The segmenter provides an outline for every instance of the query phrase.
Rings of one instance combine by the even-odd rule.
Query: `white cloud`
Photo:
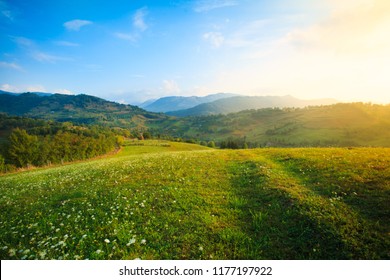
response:
[[[175,93],[179,93],[180,91],[180,89],[177,83],[173,80],[163,80],[163,89],[165,92],[170,94]]]
[[[31,85],[27,87],[26,90],[28,92],[47,92],[44,86],[40,85]]]
[[[81,27],[88,25],[91,25],[93,22],[86,20],[75,19],[64,23],[63,26],[69,31],[78,31],[82,28]]]
[[[136,43],[141,37],[141,33],[145,31],[148,27],[148,26],[145,21],[145,17],[147,16],[148,12],[147,8],[143,6],[143,8],[137,10],[134,15],[132,19],[133,31],[127,32],[115,32],[113,35],[118,38],[127,41],[134,43]]]
[[[23,68],[19,65],[15,63],[11,63],[2,61],[0,61],[0,67],[5,68],[21,71],[23,71]]]
[[[204,34],[203,34],[202,38],[206,41],[210,43],[214,48],[218,48],[221,47],[225,40],[224,36],[219,32],[209,32]]]
[[[227,7],[235,6],[238,5],[237,1],[233,0],[197,0],[194,6],[194,11],[199,13],[206,12],[216,9]]]
[[[67,95],[74,95],[74,93],[69,90],[65,89],[58,89],[53,92]]]
[[[47,92],[44,86],[40,85],[36,85],[20,86],[15,86],[8,84],[2,84],[0,88],[0,89],[5,91],[17,93],[28,92]]]
[[[133,18],[133,23],[134,27],[141,31],[141,32],[145,31],[148,27],[148,26],[145,21],[145,18],[148,13],[148,9],[145,7],[142,8],[137,10]]]
[[[11,92],[18,92],[18,88],[9,84],[2,84],[0,88],[1,90]]]

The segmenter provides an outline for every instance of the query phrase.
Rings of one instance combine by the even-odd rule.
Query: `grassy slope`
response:
[[[384,106],[356,103],[348,103],[326,106],[319,106],[300,109],[271,109],[251,110],[225,115],[184,118],[178,118],[174,121],[167,119],[158,124],[159,128],[170,134],[185,138],[190,138],[219,141],[228,139],[229,137],[244,138],[250,142],[256,142],[262,145],[281,146],[378,146],[390,147],[390,105]]]
[[[149,141],[143,146],[127,146],[115,157],[53,168],[35,170],[0,177],[0,208],[2,215],[0,226],[0,259],[45,259],[49,258],[80,259],[275,259],[389,259],[390,203],[390,149],[376,148],[342,149],[338,148],[230,150],[214,150],[190,144]]]

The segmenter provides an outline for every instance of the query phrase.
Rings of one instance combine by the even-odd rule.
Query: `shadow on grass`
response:
[[[231,205],[237,210],[241,224],[241,228],[248,238],[245,246],[248,251],[246,256],[252,259],[351,259],[363,257],[349,250],[338,231],[334,228],[312,217],[306,209],[307,205],[303,205],[286,191],[270,185],[275,181],[269,179],[272,175],[268,175],[269,167],[261,166],[262,162],[247,161],[240,162],[236,161],[230,165],[229,170],[234,191],[230,200]]]

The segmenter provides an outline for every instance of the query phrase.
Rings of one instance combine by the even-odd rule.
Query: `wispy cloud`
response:
[[[148,11],[147,7],[143,7],[143,8],[137,10],[132,18],[132,22],[133,30],[128,32],[116,32],[115,31],[114,36],[120,39],[128,41],[134,43],[138,41],[141,36],[142,32],[143,32],[148,29],[148,26],[145,20],[148,13]]]
[[[53,63],[57,62],[58,61],[67,61],[72,60],[69,58],[60,56],[52,55],[44,52],[38,51],[36,51],[31,54],[34,59],[40,62]]]
[[[36,42],[27,38],[23,37],[10,37],[12,41],[14,41],[18,46],[20,48],[25,52],[25,54],[31,57],[35,60],[41,62],[50,63],[54,63],[60,61],[71,61],[72,59],[68,57],[60,56],[51,54],[41,51],[39,47]],[[59,41],[61,42],[56,42],[57,44],[61,44],[69,46],[77,46],[72,43],[63,41]],[[16,66],[17,66],[15,63],[14,68],[14,70]],[[10,67],[13,65],[7,65]]]
[[[77,43],[66,41],[55,41],[54,43],[59,46],[72,47],[76,47],[81,46]]]
[[[223,35],[219,32],[206,32],[208,33],[204,33],[202,37],[204,40],[211,44],[213,48],[217,48],[221,47],[224,42],[225,39]]]
[[[238,5],[238,2],[234,0],[198,0],[197,2],[196,0],[194,7],[194,11],[198,13],[207,12],[212,10],[221,8],[234,6]]]
[[[30,47],[34,46],[34,41],[31,40],[27,38],[23,37],[10,36],[11,40],[16,43],[19,47]]]
[[[6,2],[2,1],[0,1],[0,14],[7,19],[11,21],[14,21],[14,15],[13,13]]]
[[[114,33],[114,36],[120,39],[125,40],[132,42],[136,42],[138,38],[138,36],[137,35],[132,33],[127,33],[118,32]]]
[[[93,22],[92,21],[76,19],[64,23],[63,26],[69,31],[78,31],[82,28],[81,27],[93,24]]]
[[[22,67],[19,65],[15,63],[6,62],[2,61],[0,61],[0,67],[5,68],[21,71],[24,71]]]
[[[148,27],[148,26],[145,21],[145,17],[147,16],[148,12],[147,6],[137,10],[133,18],[133,23],[134,27],[141,31],[141,32],[145,31]]]

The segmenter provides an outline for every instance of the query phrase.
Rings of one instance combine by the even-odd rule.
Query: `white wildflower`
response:
[[[130,240],[127,244],[127,246],[129,246],[135,243],[137,241],[135,240],[137,239],[134,238],[130,239]]]

